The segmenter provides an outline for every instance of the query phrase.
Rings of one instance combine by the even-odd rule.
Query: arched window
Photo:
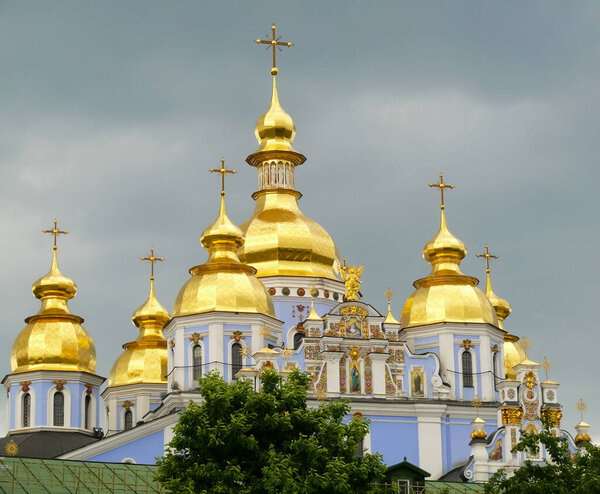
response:
[[[199,379],[202,375],[202,349],[200,345],[196,344],[192,349],[193,371],[193,379],[195,380]]]
[[[84,427],[85,429],[89,429],[91,428],[90,423],[91,425],[91,403],[92,399],[90,395],[88,394],[87,394],[84,401]]]
[[[464,351],[462,355],[462,367],[463,383],[463,387],[473,387],[473,381],[472,358],[472,354],[468,351]]]
[[[54,394],[53,399],[53,426],[64,426],[64,396],[62,392],[59,391]]]
[[[297,332],[294,336],[294,340],[293,338],[294,344],[294,350],[297,350],[301,345],[303,341],[304,337],[304,333],[300,332]]]
[[[234,343],[231,348],[231,359],[232,379],[242,367],[242,346],[238,343]]]
[[[133,415],[131,410],[126,410],[124,414],[124,430],[128,430],[132,429],[133,425]]]
[[[31,397],[29,393],[25,393],[22,397],[22,427],[30,427],[31,405]]]

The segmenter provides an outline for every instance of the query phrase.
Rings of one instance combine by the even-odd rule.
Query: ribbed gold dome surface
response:
[[[240,229],[230,221],[226,214],[224,198],[222,196],[219,214],[215,222],[206,229],[201,238],[202,245],[209,251],[209,258],[206,263],[190,269],[191,277],[182,288],[177,296],[172,317],[216,311],[251,313],[260,313],[276,317],[272,300],[265,287],[255,276],[256,270],[251,266],[241,263],[236,252],[244,243],[244,238]]]
[[[123,345],[124,351],[115,362],[110,372],[108,385],[109,387],[143,383],[167,383],[167,343],[164,337],[163,329],[170,319],[169,313],[156,299],[154,291],[154,280],[152,276],[149,298],[133,313],[132,320],[135,326],[139,328],[140,333],[137,339]]]
[[[504,363],[506,378],[509,379],[516,379],[516,373],[513,369],[515,366],[528,359],[525,351],[519,343],[518,345],[519,337],[508,333],[504,336]]]
[[[335,244],[325,229],[301,212],[298,205],[299,192],[293,190],[278,189],[258,191],[254,195],[256,202],[255,210],[251,218],[240,226],[245,233],[245,243],[238,252],[241,261],[249,264],[256,268],[258,277],[275,276],[281,275],[315,277],[338,279],[334,267],[338,257]]]
[[[56,247],[53,253],[52,265],[49,272],[33,284],[32,290],[36,298],[41,299],[42,305],[37,314],[26,319],[27,326],[20,333],[12,346],[11,355],[11,366],[13,374],[36,370],[51,370],[95,372],[96,362],[95,346],[91,337],[81,325],[84,319],[71,313],[66,302],[75,296],[77,288],[74,282],[62,274],[58,267]]]
[[[440,228],[436,235],[425,246],[423,250],[423,258],[433,266],[430,275],[414,282],[415,290],[404,305],[400,322],[404,328],[444,322],[475,323],[485,323],[498,326],[497,316],[490,302],[486,296],[477,286],[479,282],[476,278],[464,275],[460,270],[459,265],[464,258],[467,252],[463,243],[451,234],[446,225],[445,214],[442,206]]]

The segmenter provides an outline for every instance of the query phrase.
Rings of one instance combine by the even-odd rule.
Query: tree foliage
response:
[[[169,491],[179,493],[238,494],[281,493],[291,494],[336,493],[371,493],[378,492],[374,483],[381,482],[385,471],[381,455],[355,454],[368,429],[368,420],[358,417],[345,421],[350,409],[348,401],[338,400],[328,402],[315,409],[307,409],[306,396],[311,376],[294,370],[285,381],[276,372],[268,371],[262,374],[262,388],[256,393],[247,382],[239,381],[228,384],[216,373],[211,373],[199,380],[199,391],[205,401],[200,405],[191,403],[181,414],[168,450],[164,457],[158,459],[159,470],[158,479]]]
[[[541,464],[527,460],[524,465],[514,472],[514,476],[508,477],[503,469],[497,472],[486,486],[485,492],[492,494],[567,494],[600,493],[600,447],[588,443],[584,444],[581,451],[573,454],[570,449],[567,439],[553,435],[551,428],[553,424],[543,419],[544,429],[539,433],[532,433],[523,432],[520,441],[513,451],[538,453],[540,446],[544,447],[551,461]]]

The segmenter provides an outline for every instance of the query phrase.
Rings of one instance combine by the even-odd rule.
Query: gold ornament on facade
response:
[[[56,385],[56,389],[59,391],[63,390],[64,389],[64,385],[68,382],[65,380],[54,380],[51,382]]]
[[[393,297],[394,294],[389,286],[388,285],[387,289],[384,294],[386,298],[387,302],[387,315],[385,321],[384,319],[384,324],[399,324],[399,321],[395,319],[392,313],[391,306],[391,301]]]
[[[31,381],[23,381],[19,382],[19,386],[20,385],[23,392],[26,392],[30,390],[29,386],[31,383]]]
[[[543,415],[550,424],[554,427],[560,428],[561,421],[563,414],[560,409],[550,408],[546,408],[541,411]]]
[[[363,275],[364,265],[358,267],[353,265],[349,266],[346,265],[346,260],[344,257],[343,263],[340,267],[340,273],[345,285],[345,297],[346,301],[357,301],[361,283],[360,278]]]
[[[125,400],[121,405],[125,410],[129,410],[134,404],[132,401],[128,400]]]
[[[361,348],[358,346],[351,346],[349,350],[349,355],[352,361],[354,361],[358,360],[361,356]]]
[[[503,425],[519,425],[521,424],[524,413],[523,409],[521,407],[517,408],[508,407],[504,407],[501,409],[501,413],[502,421]]]
[[[435,236],[423,247],[423,259],[431,265],[431,271],[429,275],[414,282],[415,290],[408,299],[403,308],[400,321],[404,328],[447,322],[470,323],[483,323],[498,326],[498,320],[493,307],[486,295],[477,287],[479,279],[463,274],[460,269],[460,264],[467,254],[466,246],[447,229],[445,214],[444,192],[455,187],[444,182],[443,174],[440,174],[440,182],[428,185],[439,189],[441,195],[440,216],[440,227]]]
[[[576,445],[578,445],[585,442],[591,442],[591,436],[586,432],[579,432],[575,437],[574,442],[575,440]]]
[[[482,429],[476,429],[471,432],[470,437],[473,439],[483,439],[487,438],[487,434],[484,429],[480,428]]]
[[[460,345],[461,348],[463,348],[468,351],[469,350],[474,347],[474,346],[471,340],[469,339],[464,339]]]
[[[230,334],[230,339],[234,339],[236,341],[234,342],[238,342],[242,339],[245,340],[246,338],[242,333],[241,331],[237,330],[236,331],[235,330],[231,336]]]
[[[293,349],[288,347],[289,348],[284,348],[282,352],[281,353],[282,358],[287,361],[288,360],[292,357],[294,351]]]
[[[320,388],[318,388],[315,393],[315,396],[317,400],[321,401],[325,401],[327,397],[327,393],[324,389]]]
[[[77,286],[72,280],[61,273],[58,267],[57,254],[57,237],[69,233],[58,228],[56,219],[52,228],[43,232],[53,235],[53,256],[50,271],[32,284],[33,295],[41,301],[41,307],[38,313],[25,319],[27,325],[15,340],[11,352],[11,367],[13,373],[41,370],[75,371],[95,373],[96,359],[95,347],[92,339],[82,326],[83,319],[71,313],[67,302],[77,294]]]
[[[478,416],[479,411],[479,407],[480,409],[482,405],[483,404],[481,399],[477,396],[476,396],[474,400],[472,402],[472,406],[475,408],[477,416]]]
[[[241,355],[245,357],[250,357],[252,354],[252,350],[249,346],[244,344],[242,347],[241,351]]]
[[[534,387],[536,385],[537,381],[535,375],[532,371],[528,371],[525,376],[525,383],[526,387],[530,389]]]
[[[271,335],[271,329],[268,327],[263,325],[260,329],[260,333],[261,337],[265,338],[269,338]]]
[[[5,454],[8,456],[15,456],[17,455],[19,450],[18,446],[12,438],[5,446]]]
[[[196,344],[200,341],[203,340],[203,336],[201,336],[198,332],[194,332],[190,337],[187,338],[195,344]]]

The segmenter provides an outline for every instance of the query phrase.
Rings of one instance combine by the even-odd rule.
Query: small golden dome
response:
[[[281,106],[279,102],[276,84],[276,75],[273,75],[273,85],[271,102],[268,108],[258,120],[255,127],[255,135],[259,143],[259,149],[255,152],[274,151],[287,151],[296,152],[292,145],[296,132],[295,125],[291,117]]]
[[[491,286],[489,270],[488,269],[487,276],[486,291],[486,295],[493,307],[496,313],[498,321],[498,327],[504,329],[503,321],[510,315],[512,309],[509,303],[505,300],[497,296],[493,291]]]
[[[392,301],[388,300],[387,305],[387,315],[385,321],[384,319],[384,324],[399,324],[399,321],[395,319],[395,318],[392,313],[391,308],[391,302]]]
[[[423,258],[433,266],[430,275],[414,282],[415,290],[404,305],[400,322],[404,328],[444,322],[475,323],[482,323],[498,325],[497,316],[489,300],[477,286],[479,282],[476,278],[462,274],[459,267],[467,252],[464,244],[449,232],[446,223],[444,209],[442,205],[440,228],[436,234],[425,246],[423,250]]]
[[[140,333],[137,339],[122,346],[125,350],[115,362],[110,371],[108,387],[142,383],[167,383],[167,343],[164,337],[163,329],[170,319],[169,313],[156,299],[154,291],[154,279],[152,275],[151,280],[150,293],[147,299],[132,315],[132,320],[135,326],[139,328]]]
[[[61,273],[58,267],[56,246],[55,245],[51,269],[46,275],[34,282],[32,289],[34,296],[41,300],[42,305],[38,313],[25,319],[27,325],[21,332],[13,344],[11,352],[11,367],[13,373],[18,373],[39,370],[53,370],[80,371],[94,373],[96,365],[96,352],[93,340],[82,326],[83,319],[71,313],[66,302],[75,296],[77,288],[75,283]]]
[[[275,313],[272,300],[263,284],[255,277],[256,269],[239,261],[236,251],[244,245],[244,238],[240,229],[230,221],[226,214],[224,197],[222,194],[219,214],[215,222],[206,229],[201,238],[202,244],[210,254],[206,264],[196,266],[190,269],[191,277],[181,289],[175,302],[173,317],[217,311],[252,313],[260,313],[275,317]]]
[[[518,345],[519,338],[518,336],[506,333],[504,337],[504,360],[505,374],[507,379],[516,379],[516,373],[513,369],[515,366],[523,362],[528,361],[528,357],[525,351],[519,343]]]

